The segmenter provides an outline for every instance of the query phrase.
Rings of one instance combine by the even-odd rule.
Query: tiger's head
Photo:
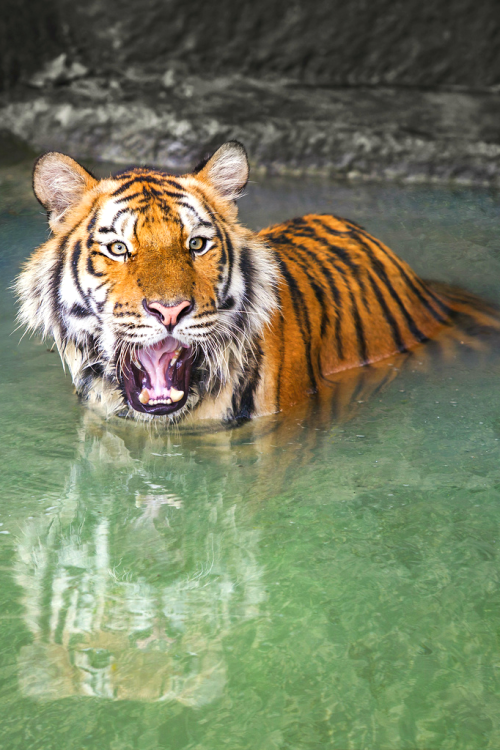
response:
[[[21,322],[31,330],[53,337],[64,361],[68,364],[78,393],[91,401],[103,403],[109,412],[144,418],[164,417],[176,421],[193,411],[207,398],[215,399],[222,388],[240,379],[258,339],[277,304],[275,288],[277,269],[271,252],[259,237],[238,223],[235,199],[240,196],[249,176],[245,149],[235,141],[224,144],[212,157],[191,174],[175,176],[151,168],[132,168],[108,179],[98,180],[71,158],[56,152],[47,153],[36,162],[33,181],[35,194],[48,213],[51,236],[28,260],[17,281]]]

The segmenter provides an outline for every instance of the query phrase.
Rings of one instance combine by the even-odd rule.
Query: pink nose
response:
[[[185,312],[187,308],[191,309],[192,305],[188,300],[184,300],[176,305],[170,306],[166,306],[157,301],[148,303],[144,300],[144,306],[147,311],[155,316],[170,330],[176,325],[181,314],[184,310]]]

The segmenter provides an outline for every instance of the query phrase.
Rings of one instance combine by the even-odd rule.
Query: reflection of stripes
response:
[[[234,506],[223,512],[217,500],[218,522],[208,507],[210,530],[203,526],[193,558],[191,531],[188,559],[183,560],[175,540],[176,555],[162,541],[162,570],[169,571],[167,585],[151,573],[150,580],[132,568],[124,568],[120,557],[114,560],[109,536],[109,505],[115,498],[123,515],[123,494],[93,501],[88,499],[89,474],[77,464],[68,493],[58,512],[30,520],[23,529],[17,549],[16,582],[22,589],[26,623],[35,639],[22,649],[18,668],[21,691],[35,701],[83,695],[119,700],[176,700],[196,707],[219,697],[225,683],[225,666],[221,649],[222,640],[236,623],[259,616],[260,606],[266,597],[262,583],[262,570],[255,560],[258,532],[241,530],[234,523]],[[130,529],[130,537],[121,537],[120,556],[129,543],[134,550],[138,533],[158,547],[158,533],[153,523],[163,505],[179,508],[183,501],[174,492],[142,496],[121,530]],[[97,478],[105,465],[108,475],[115,460],[115,453],[97,464]],[[187,658],[173,667],[172,659],[190,655],[196,643],[197,662]],[[108,513],[96,522],[94,512],[107,506]],[[117,488],[122,486],[124,467],[120,466]],[[226,534],[229,523],[234,533]]]

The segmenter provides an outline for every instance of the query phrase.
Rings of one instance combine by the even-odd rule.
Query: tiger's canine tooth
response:
[[[171,387],[170,392],[170,397],[173,402],[177,402],[181,400],[182,399],[184,395],[184,391],[182,391],[178,390],[173,387]]]
[[[139,397],[139,401],[143,404],[146,405],[150,401],[150,397],[147,389],[145,388],[144,388],[141,393]]]

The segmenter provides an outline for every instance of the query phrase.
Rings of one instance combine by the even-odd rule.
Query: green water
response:
[[[0,395],[1,474],[0,497],[0,748],[26,750],[217,750],[333,749],[418,750],[500,748],[500,425],[499,352],[493,341],[481,340],[483,353],[463,352],[425,368],[417,356],[381,388],[358,388],[346,420],[313,401],[293,412],[232,430],[155,433],[123,420],[105,422],[78,403],[56,353],[37,340],[13,334],[15,305],[8,288],[23,258],[47,235],[44,218],[29,192],[29,169],[23,165],[0,171],[0,279]],[[241,205],[242,218],[255,228],[312,210],[329,211],[355,219],[388,243],[425,276],[456,282],[495,301],[500,290],[500,240],[498,236],[498,196],[482,191],[270,180],[251,185]]]

